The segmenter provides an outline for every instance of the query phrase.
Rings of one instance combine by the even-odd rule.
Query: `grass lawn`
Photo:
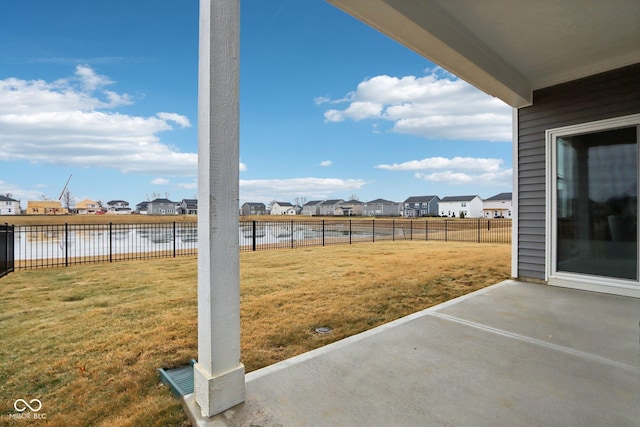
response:
[[[25,420],[10,420],[15,399],[40,399],[46,419],[35,425],[60,426],[173,426],[188,425],[180,403],[160,381],[156,369],[182,366],[197,357],[196,288],[196,258],[179,258],[82,265],[65,268],[19,271],[0,279],[0,425],[25,425]],[[357,333],[508,278],[510,271],[510,245],[504,245],[405,241],[372,243],[241,253],[241,291],[242,359],[248,372]],[[319,335],[312,331],[321,325],[332,328],[331,334]]]

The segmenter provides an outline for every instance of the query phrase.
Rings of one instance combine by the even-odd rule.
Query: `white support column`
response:
[[[205,417],[213,416],[245,401],[245,388],[244,367],[240,362],[239,216],[238,210],[239,192],[239,0],[200,0],[199,71],[198,106],[198,185],[199,203],[198,226],[199,233],[198,254],[198,362],[194,367],[195,399]]]
[[[513,108],[512,111],[512,210],[512,215],[511,219],[512,225],[512,236],[511,275],[516,280],[519,276],[519,259],[518,257],[519,249],[519,165],[519,113],[518,108]]]

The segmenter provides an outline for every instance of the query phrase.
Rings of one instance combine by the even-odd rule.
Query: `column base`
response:
[[[193,366],[194,372],[194,393],[196,402],[200,407],[203,417],[211,417],[220,413],[245,401],[245,372],[244,365],[240,363],[237,367],[233,369],[215,376],[211,376],[198,362]]]

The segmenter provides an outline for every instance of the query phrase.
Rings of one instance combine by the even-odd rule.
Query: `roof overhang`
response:
[[[530,106],[534,90],[592,75],[640,62],[640,0],[567,0],[556,2],[542,2],[526,0],[327,0],[334,5],[487,93],[500,99],[514,107]]]

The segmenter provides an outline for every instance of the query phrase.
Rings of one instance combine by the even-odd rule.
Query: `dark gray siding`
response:
[[[545,167],[546,151],[545,131],[549,129],[640,113],[640,63],[630,66],[567,83],[535,91],[533,95],[533,106],[518,109],[518,171],[519,175],[518,190],[518,276],[524,278],[545,279],[545,204],[546,200]]]

